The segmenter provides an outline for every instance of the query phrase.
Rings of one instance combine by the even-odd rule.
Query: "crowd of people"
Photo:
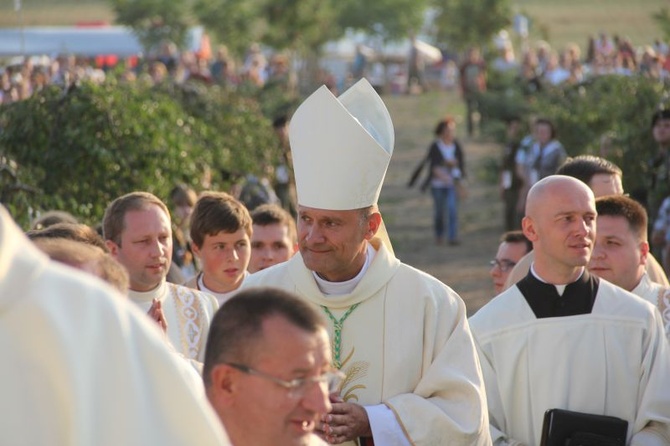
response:
[[[155,55],[144,58],[134,56],[122,59],[112,55],[91,57],[84,57],[71,54],[32,56],[9,59],[6,65],[0,67],[0,103],[10,103],[25,99],[48,85],[55,85],[65,87],[81,82],[103,83],[109,75],[126,82],[140,82],[147,85],[153,85],[168,81],[180,84],[189,81],[201,82],[207,85],[221,85],[233,89],[241,87],[260,88],[269,84],[277,85],[289,92],[295,92],[297,81],[289,66],[290,61],[286,55],[280,52],[269,53],[261,51],[259,44],[252,44],[240,62],[230,55],[226,46],[219,46],[213,54],[203,51],[180,50],[172,42],[167,42],[162,45]]]
[[[590,157],[566,158],[550,121],[537,120],[527,153],[509,158],[523,168],[515,210],[523,203],[524,213],[509,220],[522,228],[503,235],[491,271],[497,296],[468,319],[463,299],[444,283],[396,258],[377,203],[395,144],[393,124],[381,96],[363,79],[337,98],[325,85],[308,97],[291,117],[288,134],[297,196],[297,217],[274,203],[250,208],[233,195],[218,191],[194,192],[183,186],[175,187],[169,205],[150,193],[132,190],[108,204],[99,233],[56,212],[43,217],[25,237],[3,209],[0,214],[0,349],[10,368],[2,384],[0,443],[100,444],[365,445],[528,445],[591,441],[583,444],[670,445],[670,344],[670,284],[648,247],[646,209],[622,193],[621,170],[604,159]],[[413,179],[428,165],[428,180],[435,199],[435,238],[457,244],[458,240],[450,215],[445,229],[444,210],[453,211],[449,199],[466,170],[454,134],[454,119],[444,119],[436,126],[435,139]],[[564,437],[543,428],[549,410],[558,418],[567,412],[586,423]],[[597,429],[614,417],[624,426],[622,435]],[[501,178],[501,186],[513,183],[510,171]]]
[[[526,82],[531,92],[548,85],[582,82],[590,77],[609,74],[626,75],[641,75],[664,81],[670,77],[670,51],[668,43],[658,39],[652,43],[635,46],[628,38],[615,35],[611,37],[604,32],[590,38],[584,48],[573,42],[560,49],[552,48],[550,44],[541,40],[531,44],[524,41],[518,55],[509,36],[504,30],[494,41],[495,54],[480,54],[480,48],[470,48],[463,57],[443,56],[438,49],[413,38],[405,66],[396,62],[384,65],[369,47],[359,43],[344,79],[338,79],[325,69],[320,72],[320,79],[332,89],[345,89],[361,77],[367,77],[379,90],[388,87],[389,91],[413,93],[425,91],[428,87],[427,70],[439,71],[439,87],[448,89],[459,87],[463,92],[469,109],[474,107],[472,93],[485,90],[487,69],[514,74]],[[150,85],[170,80],[180,84],[190,80],[236,88],[246,85],[256,89],[268,84],[278,84],[290,92],[295,92],[297,87],[296,72],[290,68],[293,63],[285,53],[264,51],[257,43],[251,44],[242,58],[233,57],[226,46],[222,45],[213,50],[181,51],[172,42],[164,42],[155,54],[146,58],[132,57],[122,60],[114,56],[76,57],[70,53],[51,57],[46,55],[12,59],[8,65],[0,67],[0,103],[9,103],[29,97],[33,93],[51,84],[67,86],[80,81],[103,82],[109,74],[128,82],[139,81]],[[468,119],[468,132],[472,134],[472,122]]]
[[[635,47],[629,38],[616,35],[610,37],[605,31],[596,36],[590,36],[585,49],[574,43],[570,43],[561,49],[552,48],[550,44],[544,41],[539,41],[532,45],[525,44],[520,57],[516,57],[513,45],[509,39],[499,39],[496,43],[498,52],[491,62],[490,68],[502,72],[514,72],[532,87],[538,89],[545,85],[557,85],[565,83],[579,83],[592,77],[611,74],[624,76],[639,75],[664,81],[670,77],[670,49],[667,43],[657,38],[653,43]]]

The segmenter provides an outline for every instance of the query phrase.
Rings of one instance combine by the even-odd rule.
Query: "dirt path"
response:
[[[432,228],[432,199],[429,192],[421,193],[417,186],[408,190],[406,183],[418,160],[425,155],[428,146],[432,139],[432,131],[438,120],[453,110],[458,110],[457,97],[452,93],[427,93],[422,96],[385,96],[384,100],[390,111],[396,130],[396,141],[395,150],[380,197],[380,206],[397,256],[404,262],[429,273],[453,288],[465,301],[471,315],[492,297],[493,289],[489,274],[488,261],[494,256],[502,229],[501,205],[495,185],[486,183],[482,177],[486,160],[499,155],[498,145],[468,140],[463,135],[464,125],[459,125],[458,134],[464,146],[469,183],[469,198],[460,204],[460,246],[435,246]]]

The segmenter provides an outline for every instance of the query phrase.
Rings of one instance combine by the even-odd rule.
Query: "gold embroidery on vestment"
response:
[[[204,312],[200,301],[193,291],[188,288],[170,284],[170,293],[174,298],[176,308],[179,321],[179,336],[182,347],[181,351],[187,353],[186,356],[190,359],[197,359],[200,348],[202,334],[203,316]]]
[[[355,348],[353,348],[343,361],[341,371],[346,375],[341,385],[340,395],[345,402],[354,401],[359,401],[359,397],[354,391],[366,389],[368,387],[363,384],[353,384],[357,381],[364,379],[367,375],[369,367],[369,363],[366,361],[357,361],[353,362],[349,365],[347,365],[351,360],[355,352]]]

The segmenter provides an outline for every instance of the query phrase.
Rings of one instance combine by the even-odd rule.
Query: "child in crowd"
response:
[[[250,239],[252,232],[252,220],[246,207],[232,196],[221,192],[205,192],[198,199],[192,212],[190,232],[195,254],[199,257],[202,271],[184,285],[209,293],[215,296],[220,306],[236,293],[246,276],[251,252]]]

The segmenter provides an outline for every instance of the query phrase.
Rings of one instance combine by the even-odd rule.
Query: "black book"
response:
[[[615,417],[591,414],[558,409],[550,409],[545,412],[540,446],[625,446],[627,435],[628,422]]]

